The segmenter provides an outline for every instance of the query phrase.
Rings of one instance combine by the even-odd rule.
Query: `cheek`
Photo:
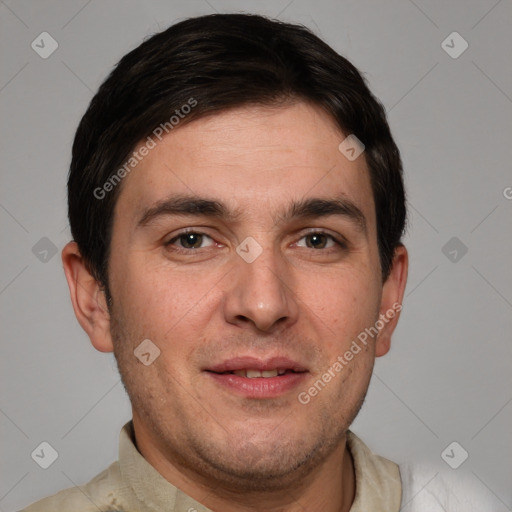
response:
[[[170,349],[185,345],[187,340],[197,338],[193,333],[200,331],[211,315],[217,301],[213,278],[202,276],[190,271],[182,272],[172,269],[168,263],[161,264],[157,266],[143,266],[143,261],[139,264],[127,265],[117,278],[117,287],[112,292],[123,318],[140,337],[152,339],[158,344]],[[181,343],[173,343],[178,338]]]
[[[301,290],[298,294],[303,304],[305,314],[309,311],[314,314],[308,315],[320,326],[324,326],[323,330],[326,336],[334,342],[337,349],[353,339],[368,326],[373,324],[378,315],[380,302],[380,287],[367,272],[354,269],[347,269],[334,272],[331,271],[317,274],[313,282],[309,279],[302,279],[297,287]]]

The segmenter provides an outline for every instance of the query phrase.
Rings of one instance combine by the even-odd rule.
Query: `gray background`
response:
[[[346,1],[320,0],[227,1],[223,0],[165,1],[46,1],[0,0],[1,77],[0,82],[1,177],[0,206],[2,257],[0,277],[2,390],[0,411],[2,478],[0,486],[0,512],[15,510],[43,496],[88,480],[117,458],[118,430],[130,417],[130,408],[111,354],[96,353],[74,318],[58,253],[52,254],[53,245],[60,250],[70,237],[66,216],[65,184],[73,133],[95,90],[120,57],[144,38],[185,17],[215,12],[248,11],[305,24],[351,60],[365,74],[373,91],[383,101],[405,164],[411,223],[405,240],[412,260],[402,316],[391,353],[378,361],[367,400],[353,428],[373,450],[397,461],[425,462],[452,472],[466,471],[475,490],[493,500],[497,511],[512,510],[512,427],[512,174],[511,170],[512,122],[512,2],[491,0],[447,2],[439,0]],[[454,440],[470,454],[458,470],[449,469],[440,454]],[[44,440],[58,451],[58,459],[45,471],[35,463],[30,454]],[[60,46],[51,56],[43,60],[30,46],[42,31],[50,33]],[[470,44],[460,57],[453,59],[440,44],[455,30]],[[447,40],[453,51],[461,49],[460,41]],[[452,236],[459,239],[443,249]]]

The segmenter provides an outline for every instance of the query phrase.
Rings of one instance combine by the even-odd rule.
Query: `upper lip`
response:
[[[241,356],[239,357],[234,357],[212,366],[205,368],[206,371],[221,373],[248,369],[252,370],[267,371],[276,369],[279,370],[291,370],[297,372],[303,372],[308,371],[306,367],[297,362],[286,357],[274,357],[263,359],[250,356]]]

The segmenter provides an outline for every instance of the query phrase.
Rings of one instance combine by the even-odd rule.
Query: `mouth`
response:
[[[230,371],[218,372],[210,370],[205,370],[220,375],[225,375],[229,374],[236,375],[240,377],[252,379],[257,378],[271,378],[281,376],[292,373],[305,373],[302,371],[296,371],[292,369],[276,369],[265,370],[251,369],[242,369]]]
[[[264,370],[263,371],[252,369],[241,369],[243,370],[238,370],[231,372],[225,372],[230,373],[242,377],[251,378],[270,378],[279,376],[283,375],[287,372],[293,372],[293,370],[280,369]]]
[[[281,357],[271,358],[264,360],[251,357],[237,357],[205,369],[205,373],[218,385],[230,392],[248,398],[257,398],[261,399],[278,397],[292,390],[304,381],[309,372],[307,368],[299,363],[290,359]]]

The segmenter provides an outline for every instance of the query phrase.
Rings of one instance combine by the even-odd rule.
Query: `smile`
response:
[[[206,369],[205,373],[215,384],[227,391],[246,398],[266,399],[279,397],[303,384],[309,372],[304,366],[288,358],[279,357],[263,360],[251,357],[239,357],[230,359]]]

